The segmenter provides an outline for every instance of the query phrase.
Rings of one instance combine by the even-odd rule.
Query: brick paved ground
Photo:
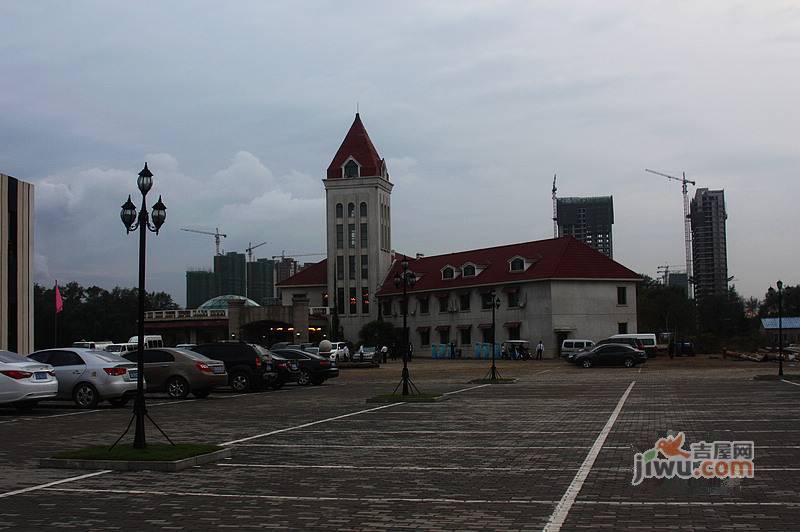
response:
[[[88,473],[37,468],[34,460],[60,450],[113,441],[127,421],[130,412],[108,408],[86,413],[56,402],[25,415],[0,408],[0,530],[253,529],[271,527],[345,529],[542,529],[557,510],[593,445],[627,390],[631,389],[568,512],[561,512],[564,530],[800,530],[800,411],[800,386],[776,381],[753,381],[753,375],[775,372],[774,365],[706,359],[658,359],[640,369],[608,368],[579,369],[558,361],[501,363],[502,375],[519,377],[518,384],[478,387],[447,396],[449,400],[434,404],[365,405],[365,398],[392,390],[401,367],[396,363],[373,370],[351,370],[322,387],[287,386],[282,391],[245,395],[222,392],[204,400],[175,402],[153,395],[151,414],[170,434],[183,441],[227,442],[357,412],[362,413],[236,443],[232,459],[172,474],[112,472],[7,496],[3,494]],[[633,452],[651,448],[657,438],[669,431],[684,431],[688,440],[752,440],[756,441],[756,478],[738,481],[684,480],[647,480],[637,488],[631,485]],[[465,382],[486,373],[484,361],[413,361],[412,376],[423,390],[450,392],[472,387]]]

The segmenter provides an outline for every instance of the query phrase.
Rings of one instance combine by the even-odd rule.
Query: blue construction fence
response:
[[[471,351],[463,346],[455,346],[455,353],[452,344],[431,344],[431,353],[433,359],[443,359],[456,358],[460,352],[461,358],[487,359],[491,358],[492,343],[475,343]],[[501,354],[501,348],[500,344],[494,344],[495,353],[495,357],[499,358]]]

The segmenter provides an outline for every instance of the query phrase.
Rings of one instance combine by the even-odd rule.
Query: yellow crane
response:
[[[215,243],[216,255],[220,255],[220,242],[221,238],[225,238],[228,236],[219,232],[219,228],[215,228],[215,232],[213,232],[188,228],[181,228],[182,231],[191,232],[201,234],[209,235],[215,237]]]

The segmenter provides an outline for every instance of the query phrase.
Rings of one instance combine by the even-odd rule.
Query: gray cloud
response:
[[[613,194],[615,198],[615,256],[625,265],[652,275],[662,262],[680,263],[683,253],[680,187],[643,172],[645,166],[676,174],[684,170],[702,186],[726,189],[729,213],[729,269],[746,295],[759,295],[779,276],[792,283],[800,253],[791,240],[798,191],[796,141],[798,76],[792,68],[800,57],[800,12],[793,2],[579,2],[561,3],[469,1],[381,3],[361,2],[126,4],[87,1],[66,4],[13,1],[0,4],[0,18],[6,22],[0,58],[6,82],[0,90],[0,170],[37,183],[37,275],[107,284],[135,282],[135,242],[121,234],[118,213],[145,156],[156,174],[155,193],[163,193],[170,214],[163,234],[151,240],[151,285],[171,291],[182,302],[184,267],[211,265],[212,239],[177,231],[182,225],[223,229],[231,235],[224,247],[240,250],[250,241],[268,240],[267,253],[323,250],[323,174],[351,121],[356,102],[394,181],[394,244],[403,251],[440,252],[551,236],[550,182],[556,170],[563,195]]]

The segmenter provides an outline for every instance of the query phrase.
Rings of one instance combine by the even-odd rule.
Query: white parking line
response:
[[[446,392],[442,395],[451,395],[460,393],[476,389],[485,387],[486,386],[490,386],[490,384],[484,384],[482,385],[478,385],[454,391],[448,392]]]
[[[38,485],[3,493],[0,493],[0,498],[9,497],[15,495],[52,487],[58,485],[70,482],[105,474],[110,472],[112,470],[103,470],[100,471],[64,479],[56,481]]]
[[[543,530],[545,532],[556,532],[560,530],[583,485],[591,470],[594,463],[602,448],[604,443],[636,382],[632,381],[620,399],[615,408],[580,467],[577,473],[551,515]]]
[[[216,465],[223,467],[248,468],[275,469],[318,469],[351,470],[392,471],[441,471],[445,472],[464,471],[468,472],[479,471],[526,472],[557,471],[574,471],[577,467],[498,467],[458,466],[361,466],[338,464],[256,464],[223,462]],[[609,468],[613,470],[624,469],[632,469],[628,468]]]
[[[476,434],[492,435],[515,434],[584,434],[589,433],[593,434],[597,431],[592,430],[576,431],[539,431],[535,430],[523,431],[463,431],[454,430],[452,431],[444,430],[399,430],[395,431],[375,430],[302,430],[298,433],[310,434],[317,433],[356,434],[376,434],[399,435],[422,434],[440,434],[444,435],[457,434],[471,435]]]
[[[412,450],[417,449],[427,451],[437,451],[448,452],[454,450],[474,450],[482,452],[487,452],[495,450],[531,450],[554,449],[586,449],[586,445],[564,446],[560,445],[546,446],[455,446],[439,447],[404,445],[339,445],[323,444],[324,449],[365,449]],[[319,443],[315,444],[274,444],[252,443],[239,444],[243,447],[289,448],[310,448],[319,449],[321,445]],[[610,449],[631,450],[631,446],[619,447],[609,447],[607,446],[603,449]]]
[[[252,436],[226,442],[219,444],[225,446],[232,445],[256,439],[286,432],[293,431],[311,426],[338,420],[366,413],[373,412],[402,405],[409,405],[409,403],[399,402],[362,410],[311,422],[291,427],[276,430]],[[487,385],[479,385],[477,386],[453,391],[446,393],[454,394],[485,386]],[[300,431],[303,432],[342,432],[340,431]]]
[[[797,386],[800,386],[800,383],[798,383],[790,381],[783,379],[781,379],[782,382],[790,384]]]
[[[560,501],[550,500],[514,498],[515,499],[472,499],[409,497],[301,496],[273,495],[265,495],[242,493],[221,493],[141,490],[73,488],[43,488],[51,492],[88,493],[98,493],[149,496],[198,497],[265,500],[277,502],[284,501],[376,503],[390,503],[399,502],[403,503],[460,504],[466,505],[483,504],[528,505],[553,505]],[[579,505],[614,506],[698,506],[703,507],[726,506],[761,507],[800,507],[800,501],[779,501],[759,502],[725,501],[714,502],[710,501],[596,501],[584,500],[574,503]]]

